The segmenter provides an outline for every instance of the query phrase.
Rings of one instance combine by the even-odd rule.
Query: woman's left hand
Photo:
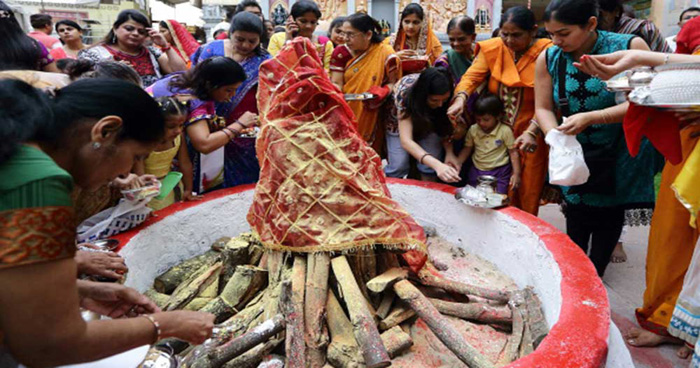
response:
[[[121,190],[125,190],[139,188],[149,184],[154,183],[158,179],[153,175],[147,175],[149,174],[139,176],[135,174],[131,173],[125,178],[117,178],[112,181],[112,185],[117,188]]]
[[[528,153],[534,153],[538,147],[536,139],[530,134],[524,132],[515,140],[514,144],[515,148]]]
[[[516,190],[520,187],[521,183],[521,179],[519,175],[513,174],[510,179],[510,186],[511,190]]]
[[[117,280],[121,280],[123,277],[123,273],[127,272],[128,270],[123,258],[114,252],[93,252],[80,250],[76,252],[74,259],[77,265],[78,273],[94,276],[99,276]]]
[[[154,44],[162,48],[168,47],[169,46],[167,41],[163,35],[159,32],[151,28],[147,28],[148,33]]]
[[[105,283],[86,281],[80,281],[78,284],[79,293],[81,297],[81,307],[105,316],[113,318],[130,317],[134,317],[141,314],[147,314],[160,312],[160,309],[150,299],[131,288],[115,283]]]
[[[579,113],[566,118],[564,123],[558,127],[556,129],[567,135],[576,135],[580,133],[593,123],[588,113]]]

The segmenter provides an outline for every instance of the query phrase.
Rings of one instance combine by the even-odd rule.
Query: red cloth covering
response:
[[[338,89],[332,84],[312,43],[306,38],[297,38],[282,49],[276,57],[261,64],[258,101],[262,127],[257,140],[256,148],[261,168],[261,174],[247,219],[267,249],[308,253],[324,251],[336,252],[353,251],[380,245],[390,248],[406,250],[403,257],[416,273],[425,264],[427,250],[424,231],[407,212],[390,197],[379,156],[358,134],[354,115]]]
[[[673,112],[659,110],[654,108],[642,106],[631,103],[629,107],[624,119],[623,127],[627,144],[630,154],[634,157],[638,154],[642,137],[646,136],[655,148],[671,163],[675,165],[681,162],[683,158],[681,148],[679,121]]]
[[[696,17],[686,23],[676,37],[677,46],[676,49],[676,53],[681,54],[693,54],[696,49],[700,46],[700,17]]]

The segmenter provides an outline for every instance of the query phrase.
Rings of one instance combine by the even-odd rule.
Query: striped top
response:
[[[623,15],[618,22],[615,33],[636,35],[645,41],[652,51],[666,53],[673,53],[673,50],[669,46],[659,30],[653,22],[647,20],[635,19]]]

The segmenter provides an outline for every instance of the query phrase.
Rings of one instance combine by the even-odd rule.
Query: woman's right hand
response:
[[[294,20],[290,15],[285,23],[286,35],[286,40],[288,41],[293,39],[298,35],[299,31],[299,27],[295,20]]]
[[[176,310],[167,312],[156,313],[151,316],[160,324],[161,332],[161,338],[174,337],[188,342],[195,345],[199,345],[212,336],[215,316],[210,313],[195,311]]]
[[[454,127],[457,123],[458,119],[463,115],[465,106],[466,100],[463,94],[458,94],[453,100],[447,112],[448,117],[452,123]]]
[[[258,124],[259,120],[259,116],[255,114],[250,112],[245,112],[242,116],[238,118],[238,122],[245,128],[249,128]]]
[[[436,170],[437,175],[443,182],[450,183],[458,182],[462,179],[459,175],[459,171],[453,167],[449,165],[444,163],[440,163]]]
[[[578,62],[573,63],[575,67],[588,74],[603,80],[607,80],[622,72],[635,67],[641,63],[640,56],[641,52],[634,50],[623,50],[614,52],[609,54],[597,55],[583,55]]]

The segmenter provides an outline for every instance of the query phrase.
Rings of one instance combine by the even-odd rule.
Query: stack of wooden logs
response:
[[[257,240],[248,233],[238,237],[218,239],[205,253],[173,267],[155,279],[153,288],[145,293],[164,310],[184,309],[206,311],[216,315],[217,328],[214,337],[206,346],[192,347],[177,341],[165,341],[185,358],[185,366],[201,368],[220,367],[257,367],[266,355],[277,352],[286,356],[285,368],[319,367],[386,367],[391,365],[391,359],[410,349],[413,344],[409,327],[418,318],[422,319],[441,342],[468,366],[474,368],[503,366],[531,352],[548,332],[539,301],[530,288],[507,293],[445,279],[429,264],[417,275],[403,266],[395,252],[378,249],[343,255],[266,252]],[[498,360],[491,362],[468,343],[444,315],[449,315],[477,323],[489,324],[511,334]]]

